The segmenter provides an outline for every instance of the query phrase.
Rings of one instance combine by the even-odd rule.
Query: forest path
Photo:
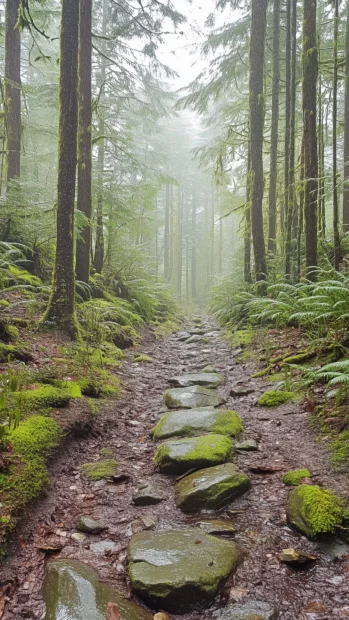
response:
[[[149,339],[143,343],[143,352],[152,357],[153,363],[139,364],[126,361],[121,372],[124,391],[122,397],[97,419],[93,436],[70,443],[51,468],[51,484],[48,496],[34,507],[17,535],[10,557],[0,570],[0,585],[10,584],[7,594],[9,598],[2,617],[6,620],[46,617],[41,593],[45,564],[49,554],[41,550],[43,539],[54,532],[62,548],[58,557],[81,560],[99,572],[101,579],[125,594],[129,594],[127,583],[126,551],[130,535],[154,524],[157,531],[191,525],[200,519],[182,513],[175,505],[173,477],[158,474],[153,463],[155,445],[148,434],[164,412],[163,397],[170,377],[200,370],[207,363],[213,364],[226,380],[218,391],[226,400],[224,407],[240,412],[245,428],[245,438],[258,441],[259,451],[236,454],[237,466],[252,479],[252,489],[229,507],[242,510],[232,520],[238,531],[234,539],[244,551],[243,560],[212,608],[178,617],[188,620],[232,619],[244,616],[224,615],[219,611],[228,600],[232,602],[264,601],[276,607],[281,620],[308,620],[349,617],[348,593],[349,547],[340,541],[311,542],[287,528],[285,514],[288,490],[281,480],[282,473],[294,468],[308,467],[313,475],[313,481],[335,489],[347,489],[347,477],[331,472],[325,452],[307,425],[307,415],[299,404],[291,403],[266,411],[256,406],[256,399],[268,388],[262,379],[250,379],[255,369],[252,362],[242,362],[209,320],[203,320],[208,342],[183,343],[177,334],[157,341]],[[102,449],[110,449],[119,463],[119,472],[132,476],[130,482],[90,481],[79,471],[84,463],[98,460]],[[318,556],[318,561],[310,568],[297,572],[279,562],[280,550],[294,547]],[[155,506],[136,507],[131,499],[142,480],[157,484],[167,499]],[[89,515],[107,525],[108,529],[100,534],[88,537],[83,544],[71,538],[81,515]],[[271,474],[252,474],[248,467],[257,464],[274,466],[281,471]],[[229,392],[238,385],[252,387],[255,391],[247,396],[233,398]],[[109,541],[105,551],[94,542]]]

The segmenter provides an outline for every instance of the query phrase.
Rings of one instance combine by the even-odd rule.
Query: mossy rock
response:
[[[286,473],[282,476],[282,481],[288,486],[297,486],[302,483],[303,480],[311,477],[311,474],[309,470],[304,468],[305,469],[299,469],[290,471]]]
[[[175,387],[184,388],[197,385],[202,386],[208,388],[216,388],[223,384],[224,380],[222,376],[217,373],[212,373],[205,372],[199,373],[187,374],[170,378],[169,381],[170,385]]]
[[[147,603],[151,608],[163,609],[174,614],[182,614],[189,613],[197,607],[207,606],[213,601],[219,590],[224,584],[233,570],[237,567],[240,557],[239,548],[232,542],[211,536],[194,529],[173,530],[162,532],[143,532],[135,535],[131,538],[128,549],[128,556],[129,578],[132,591]]]
[[[54,559],[47,563],[43,589],[43,596],[46,607],[46,620],[61,620],[64,612],[64,620],[105,620],[109,603],[117,603],[120,615],[120,620],[152,620],[153,616],[139,605],[132,601],[127,600],[120,594],[101,581],[98,574],[85,564],[74,560]]]
[[[226,435],[236,437],[244,431],[239,414],[233,411],[227,410],[218,410],[213,408],[200,408],[189,410],[181,410],[165,414],[154,429],[152,435],[155,440],[160,440],[175,437],[190,437],[198,435],[202,433],[214,433],[220,435]]]
[[[11,265],[8,269],[9,276],[8,283],[10,286],[14,286],[18,284],[24,286],[29,286],[34,288],[38,288],[42,287],[42,283],[39,278],[31,274],[27,271],[19,268],[15,266]]]
[[[201,470],[191,474],[176,484],[176,503],[179,508],[187,513],[198,512],[202,510],[217,510],[222,508],[241,496],[251,488],[251,483],[248,477],[243,473],[238,471],[236,467],[233,463],[226,463],[226,464]]]
[[[193,387],[181,388],[175,388],[165,391],[164,400],[167,407],[171,409],[181,408],[186,409],[205,407],[218,407],[224,403],[224,399],[215,392],[204,387],[198,386],[191,386]]]
[[[233,444],[229,437],[215,434],[210,434],[195,438],[174,440],[166,442],[160,445],[157,450],[154,459],[155,464],[162,473],[173,474],[180,474],[195,468],[196,469],[213,466],[226,462],[232,457],[233,449]]]
[[[14,400],[18,399],[22,401],[26,409],[31,411],[55,408],[63,408],[68,405],[72,397],[69,390],[58,388],[51,385],[42,385],[42,386],[33,390],[28,390],[12,394]]]
[[[228,337],[229,342],[235,347],[242,347],[252,345],[253,341],[253,330],[244,329],[242,330],[237,330],[230,335]]]
[[[33,360],[33,358],[30,352],[15,346],[6,344],[0,343],[0,363],[5,363],[12,360],[16,360],[21,361],[26,363]]]
[[[344,516],[344,503],[334,493],[328,490],[324,490],[317,486],[300,485],[292,490],[289,496],[287,508],[287,517],[289,524],[309,538],[313,538],[321,534],[332,534],[341,526]]]
[[[102,387],[96,380],[88,378],[83,379],[79,380],[79,384],[80,388],[82,394],[91,398],[99,398],[103,391]]]
[[[107,459],[96,462],[93,462],[84,464],[81,468],[82,473],[90,480],[95,481],[112,478],[116,474],[118,467],[118,462],[113,459]]]
[[[276,407],[286,403],[294,397],[294,395],[292,392],[273,390],[269,390],[264,393],[257,401],[258,405],[264,407]]]
[[[153,360],[150,356],[143,354],[139,354],[141,355],[136,355],[133,360],[134,363],[152,363],[153,361]]]

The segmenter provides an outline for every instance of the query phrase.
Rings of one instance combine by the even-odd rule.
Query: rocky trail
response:
[[[286,524],[286,509],[289,490],[281,480],[282,473],[305,466],[312,472],[312,483],[335,489],[347,489],[347,476],[331,472],[324,446],[316,441],[315,433],[308,427],[308,415],[299,403],[291,402],[269,410],[256,406],[256,400],[267,388],[264,379],[253,379],[254,363],[241,361],[238,351],[231,348],[214,325],[204,318],[202,326],[186,325],[193,338],[178,333],[158,341],[149,336],[143,344],[144,352],[152,358],[152,363],[125,362],[122,370],[123,396],[96,419],[93,436],[70,443],[51,466],[51,487],[46,497],[35,505],[18,531],[9,559],[1,566],[0,615],[3,619],[98,620],[105,618],[107,602],[117,602],[121,620],[150,620],[154,614],[164,609],[171,619],[196,620],[305,620],[349,618],[349,546],[337,538],[327,538],[320,542],[306,539]],[[293,547],[317,559],[297,570],[280,561],[280,552]],[[231,437],[239,433],[239,417],[221,410],[238,411],[244,427],[231,462]],[[162,418],[171,406],[174,412]],[[153,439],[150,432],[158,425]]]

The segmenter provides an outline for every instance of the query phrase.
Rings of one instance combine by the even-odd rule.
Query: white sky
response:
[[[173,4],[177,10],[186,16],[187,22],[179,30],[183,31],[184,35],[164,35],[164,43],[161,50],[161,59],[163,63],[169,66],[179,74],[179,77],[175,84],[176,88],[184,87],[196,77],[202,68],[198,51],[195,54],[195,44],[205,39],[205,22],[209,14],[214,13],[215,0],[193,0],[191,6],[187,0],[173,0]]]

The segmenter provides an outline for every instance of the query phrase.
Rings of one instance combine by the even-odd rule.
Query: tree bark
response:
[[[296,81],[297,59],[297,0],[291,0],[291,72],[290,79],[289,134],[289,150],[288,173],[288,196],[287,201],[286,224],[285,264],[285,274],[287,278],[291,276],[292,250],[292,235],[294,219],[296,215],[295,184],[295,142],[296,120]]]
[[[250,146],[248,146],[247,172],[246,193],[245,221],[244,224],[244,281],[249,284],[252,282],[251,267],[251,192],[250,183],[251,179],[250,175],[251,167],[251,163]]]
[[[194,301],[197,296],[197,282],[196,284],[197,276],[197,271],[196,266],[197,268],[196,259],[196,238],[197,230],[196,232],[197,217],[197,213],[196,194],[194,190],[192,201],[192,245],[191,268],[191,296]]]
[[[60,50],[59,137],[58,184],[57,215],[57,230],[56,253],[52,291],[51,296],[44,320],[51,322],[73,337],[77,337],[77,324],[75,314],[75,284],[74,261],[74,210],[76,175],[77,153],[78,101],[77,95],[78,63],[79,4],[75,0],[63,0],[62,7]]]
[[[291,0],[286,0],[286,30],[285,77],[285,129],[284,152],[284,208],[281,213],[281,229],[283,233],[288,214],[289,188],[289,160],[290,154],[289,150],[290,140],[290,114],[291,77]]]
[[[76,279],[88,283],[90,271],[91,226],[92,206],[92,138],[91,134],[92,124],[92,0],[80,0],[79,52],[79,124],[78,151],[78,186],[77,209],[84,214],[88,221],[83,227],[77,240],[76,249]]]
[[[267,0],[252,0],[251,40],[250,47],[250,137],[251,159],[251,207],[252,235],[254,252],[256,281],[266,280],[267,269],[265,251],[265,244],[263,228],[263,214],[262,210],[264,187],[263,158],[264,99],[264,66],[266,23]]]
[[[313,281],[317,277],[314,269],[317,265],[317,208],[318,184],[317,122],[317,85],[318,65],[316,31],[317,27],[316,15],[317,11],[317,0],[304,0],[303,9],[303,117],[305,184],[304,203],[305,230],[306,236],[306,259],[307,277]]]
[[[334,244],[334,266],[337,271],[339,270],[340,258],[340,246],[339,223],[338,191],[337,188],[338,179],[337,160],[337,117],[338,103],[337,99],[338,95],[338,39],[339,17],[339,0],[334,0],[334,7],[335,11],[334,22],[334,47],[333,58],[334,62],[333,85],[333,107],[332,111],[333,129],[333,222]]]
[[[271,141],[270,162],[269,210],[269,225],[268,248],[271,253],[275,255],[276,249],[277,189],[278,165],[278,140],[279,118],[279,100],[280,78],[280,0],[274,0],[273,15],[273,72],[272,95]]]
[[[164,276],[165,280],[169,280],[170,253],[170,187],[167,183],[166,188],[166,193],[165,214],[165,218],[164,239]]]
[[[180,301],[182,297],[182,289],[183,267],[183,210],[184,194],[179,186],[178,190],[178,194],[177,233],[177,294]]]
[[[343,203],[343,228],[344,232],[349,232],[349,2],[347,2],[347,19],[346,28],[345,51],[345,104],[344,108],[345,112],[344,125],[344,180]]]
[[[6,4],[5,23],[5,65],[4,98],[5,124],[7,160],[6,175],[7,190],[12,179],[20,178],[21,148],[21,77],[20,73],[21,67],[21,36],[17,24],[20,0],[7,0]]]

